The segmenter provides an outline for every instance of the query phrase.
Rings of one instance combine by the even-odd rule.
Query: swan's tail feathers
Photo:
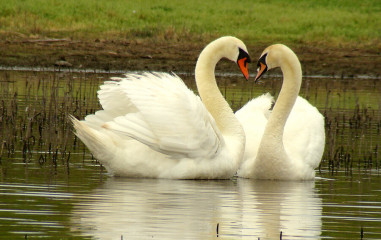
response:
[[[240,119],[241,119],[246,116],[251,118],[255,118],[258,114],[262,114],[268,119],[269,116],[275,103],[273,97],[270,93],[266,93],[253,99],[247,103],[241,109],[236,112],[236,116]]]
[[[75,134],[88,148],[96,159],[101,160],[102,162],[106,160],[111,158],[113,154],[111,149],[105,138],[104,134],[101,135],[98,131],[90,127],[84,122],[77,119],[74,116],[70,115],[69,117],[75,129]]]
[[[274,97],[269,93],[267,93],[262,95],[258,97],[257,96],[256,102],[256,106],[258,106],[258,108],[262,108],[264,112],[265,111],[272,110],[273,106],[274,108],[275,102]]]

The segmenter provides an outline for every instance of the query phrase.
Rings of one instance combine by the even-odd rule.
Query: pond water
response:
[[[57,72],[24,72],[2,71],[0,75],[0,141],[0,239],[68,238],[73,239],[259,239],[295,239],[362,239],[381,239],[381,176],[379,170],[380,158],[379,154],[381,118],[381,81],[377,79],[354,79],[308,78],[304,80],[301,95],[309,99],[326,117],[327,146],[315,181],[303,182],[257,181],[236,178],[222,181],[190,181],[116,178],[109,175],[74,136],[66,115],[73,114],[80,118],[99,109],[95,93],[101,83],[110,76],[109,74]],[[241,76],[220,77],[221,90],[236,110],[249,99],[266,91],[278,93],[281,81],[276,77],[268,77],[260,86],[241,81]],[[193,76],[182,76],[193,89]]]

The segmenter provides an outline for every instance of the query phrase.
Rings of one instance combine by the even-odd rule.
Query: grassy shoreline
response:
[[[0,29],[2,38],[8,39],[15,36],[60,38],[83,39],[152,39],[164,41],[174,41],[186,38],[196,41],[205,39],[209,40],[222,35],[234,35],[248,42],[263,42],[305,43],[323,44],[330,46],[358,46],[365,47],[380,46],[381,32],[381,2],[368,0],[360,1],[353,0],[335,1],[324,0],[320,1],[309,0],[284,2],[280,0],[272,1],[256,1],[244,0],[239,2],[225,1],[207,1],[195,0],[178,2],[169,0],[159,1],[142,0],[138,1],[130,1],[116,0],[112,1],[70,0],[63,1],[53,0],[16,0],[12,1],[0,0]]]
[[[302,62],[304,74],[337,75],[341,76],[364,75],[381,76],[381,11],[381,2],[368,0],[319,1],[305,0],[286,3],[280,0],[270,1],[257,1],[243,0],[238,2],[193,0],[184,2],[167,0],[159,1],[146,0],[136,1],[115,0],[111,1],[73,0],[16,0],[12,1],[0,0],[0,66],[32,66],[51,67],[61,60],[68,61],[74,68],[98,68],[108,70],[151,70],[192,72],[199,53],[208,42],[223,35],[234,35],[245,42],[253,59],[256,59],[264,48],[271,44],[279,42],[286,44],[296,52]],[[230,65],[225,71],[234,71]],[[62,39],[57,41],[49,41],[49,39]]]

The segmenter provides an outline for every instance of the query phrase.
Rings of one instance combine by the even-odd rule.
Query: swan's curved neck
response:
[[[217,85],[215,77],[215,68],[217,63],[223,56],[225,47],[222,42],[211,42],[201,53],[196,64],[195,73],[196,84],[201,98],[205,106],[215,120],[218,127],[222,134],[234,134],[245,135],[239,122],[236,118],[232,110],[221,93]]]
[[[283,82],[282,87],[273,110],[270,116],[267,124],[265,130],[262,141],[271,141],[274,147],[274,143],[280,143],[283,147],[283,133],[286,122],[289,115],[294,105],[300,90],[302,79],[302,72],[300,63],[297,57],[292,51],[287,51],[282,54],[281,53],[280,66],[283,73]]]

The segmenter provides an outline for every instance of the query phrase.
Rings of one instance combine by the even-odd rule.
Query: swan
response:
[[[320,163],[324,149],[325,141],[324,118],[320,112],[306,100],[298,96],[302,80],[302,72],[300,63],[294,52],[286,46],[281,44],[275,44],[265,49],[262,54],[258,62],[258,71],[255,82],[268,70],[273,68],[280,67],[283,73],[283,82],[281,90],[272,111],[273,97],[268,93],[258,97],[250,101],[242,108],[236,112],[236,116],[241,123],[245,131],[246,137],[246,147],[243,161],[237,175],[244,178],[249,178],[275,180],[312,180],[315,176],[315,169]]]
[[[91,115],[86,116],[84,120],[80,121],[74,117],[70,117],[77,135],[89,149],[95,158],[99,160],[112,175],[119,176],[141,178],[196,179],[225,179],[233,177],[238,169],[244,154],[245,140],[244,131],[229,105],[219,91],[214,74],[216,64],[222,58],[226,58],[237,63],[247,80],[249,76],[247,65],[250,60],[247,49],[242,41],[234,37],[228,36],[217,39],[207,45],[200,54],[195,69],[195,78],[200,97],[196,96],[177,75],[173,74],[153,72],[147,72],[139,74],[127,74],[121,78],[112,78],[112,81],[107,81],[99,88],[98,97],[103,109]]]

